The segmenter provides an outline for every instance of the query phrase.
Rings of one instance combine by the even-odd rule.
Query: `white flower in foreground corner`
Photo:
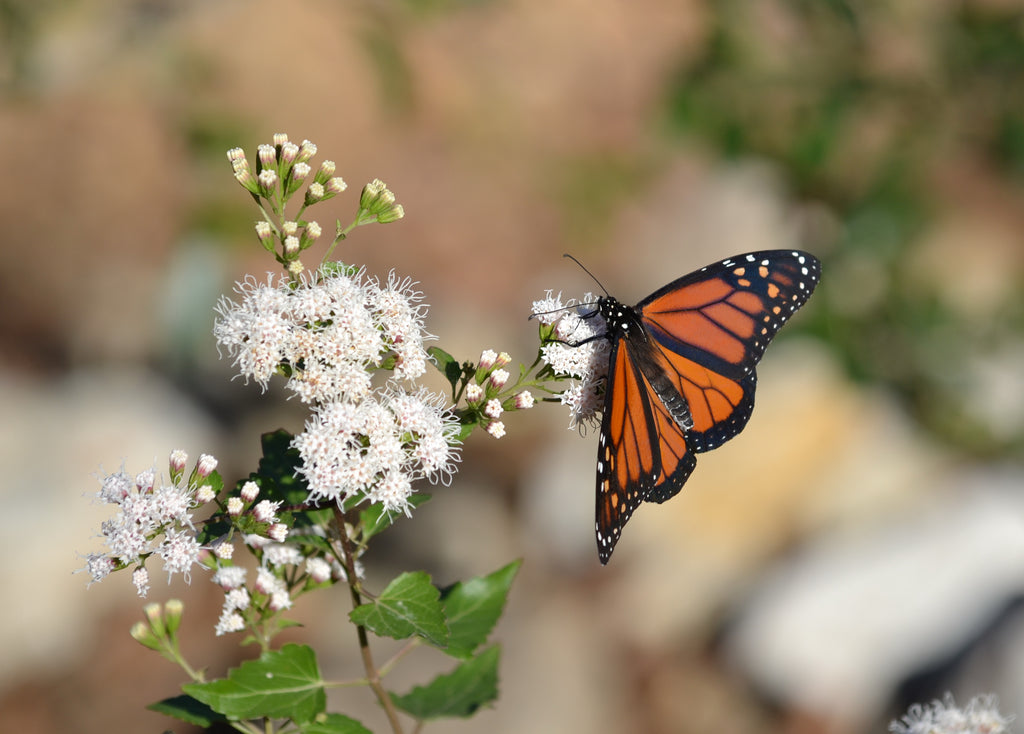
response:
[[[957,707],[952,695],[947,692],[942,701],[937,700],[926,706],[915,703],[901,719],[890,724],[889,731],[893,734],[1009,734],[1009,724],[1014,717],[1001,715],[998,711],[996,697],[992,695],[983,695],[972,698],[964,708]]]

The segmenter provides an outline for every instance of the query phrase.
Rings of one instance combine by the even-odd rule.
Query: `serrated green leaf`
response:
[[[185,695],[166,699],[149,705],[147,709],[175,718],[187,723],[204,728],[208,728],[219,722],[227,721],[226,717],[193,697]]]
[[[438,370],[442,373],[452,386],[453,390],[457,388],[459,380],[462,374],[462,369],[458,361],[450,354],[436,346],[431,346],[427,351]]]
[[[391,582],[376,600],[362,605],[351,611],[349,615],[352,621],[365,626],[379,636],[403,640],[417,634],[440,648],[447,643],[448,632],[439,598],[440,594],[427,573],[421,571],[403,573]]]
[[[482,706],[497,699],[497,668],[500,656],[500,647],[496,645],[487,649],[475,657],[462,663],[451,673],[439,676],[426,686],[417,687],[404,696],[392,694],[392,699],[396,706],[418,719],[433,719],[443,717],[469,717]]]
[[[299,729],[304,734],[373,734],[358,721],[340,714],[327,714],[319,717],[316,721],[301,725]]]
[[[288,644],[279,650],[265,653],[258,660],[245,662],[230,671],[227,678],[205,683],[183,685],[184,691],[230,719],[288,718],[298,723],[311,722],[316,715],[324,711],[326,700],[323,684],[317,665],[314,651],[307,646]]]
[[[404,517],[402,513],[388,512],[382,503],[375,503],[360,512],[360,517],[363,529],[362,538],[364,542],[391,526],[399,517]],[[431,495],[426,493],[416,493],[408,497],[409,504],[414,508],[426,503],[431,499]]]
[[[516,561],[488,575],[457,583],[442,594],[442,603],[449,627],[449,641],[445,652],[457,658],[468,658],[487,638],[502,613],[511,584],[522,562]]]

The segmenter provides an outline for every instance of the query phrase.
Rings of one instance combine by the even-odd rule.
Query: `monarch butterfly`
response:
[[[593,338],[607,338],[611,344],[597,459],[596,538],[600,562],[606,565],[626,523],[642,501],[662,503],[678,493],[696,466],[696,454],[715,449],[742,431],[752,413],[756,383],[755,366],[779,329],[809,298],[820,278],[820,263],[813,255],[800,251],[771,250],[730,257],[675,280],[630,308],[607,294],[597,300],[597,311],[607,324],[605,333]]]

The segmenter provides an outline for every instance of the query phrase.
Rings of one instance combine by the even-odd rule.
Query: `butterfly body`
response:
[[[678,493],[696,466],[696,453],[713,450],[743,430],[753,410],[757,364],[775,333],[811,295],[820,275],[820,263],[806,252],[781,250],[756,252],[729,258],[673,281],[631,308],[608,296],[598,299],[598,311],[606,323],[605,337],[611,345],[597,460],[596,534],[601,563],[608,562],[625,524],[642,501],[662,503]]]

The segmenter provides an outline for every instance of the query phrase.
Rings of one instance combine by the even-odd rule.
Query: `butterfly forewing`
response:
[[[677,494],[696,466],[695,452],[712,450],[741,432],[753,410],[756,375],[754,368],[780,327],[811,296],[820,276],[820,263],[811,255],[798,251],[763,251],[730,258],[680,278],[655,292],[634,308],[625,307],[610,297],[598,302],[607,325],[606,336],[612,343],[599,447],[597,487],[597,536],[600,561],[606,564],[626,522],[642,501],[662,502]]]

